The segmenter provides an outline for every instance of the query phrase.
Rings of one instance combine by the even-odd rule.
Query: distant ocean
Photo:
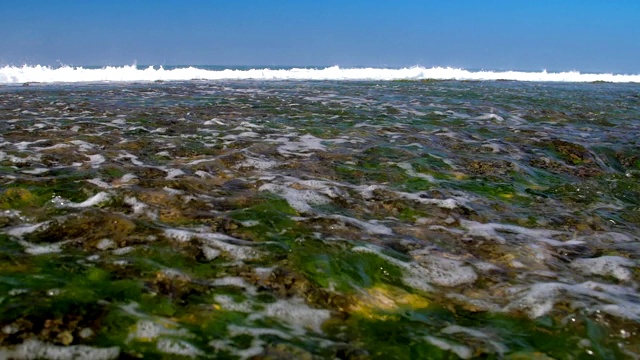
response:
[[[465,70],[449,68],[230,68],[206,66],[154,67],[134,66],[98,68],[25,66],[0,68],[0,242],[0,359],[74,359],[161,358],[224,359],[469,359],[640,359],[640,75]]]
[[[369,67],[343,68],[338,66],[322,67],[254,67],[194,66],[141,66],[135,65],[98,67],[64,66],[54,67],[25,65],[23,66],[5,66],[0,68],[0,84],[18,84],[30,82],[47,83],[104,82],[160,81],[211,80],[238,80],[245,79],[268,80],[422,80],[426,79],[445,80],[499,80],[553,82],[613,82],[617,83],[640,82],[640,74],[584,73],[576,71],[557,72],[539,71],[515,71],[470,70],[448,67],[435,67],[427,68],[419,66],[403,68],[373,68]]]

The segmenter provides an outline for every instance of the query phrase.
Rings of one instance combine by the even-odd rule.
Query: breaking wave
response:
[[[110,66],[99,68],[66,66],[56,67],[24,65],[20,67],[16,66],[5,66],[0,68],[0,84],[15,84],[36,82],[41,83],[111,82],[154,81],[217,80],[242,80],[246,79],[267,80],[369,80],[377,81],[398,80],[483,80],[487,81],[498,80],[549,82],[594,82],[599,81],[621,83],[635,82],[640,84],[640,74],[582,73],[577,71],[559,72],[489,71],[472,71],[458,68],[444,67],[427,68],[418,66],[398,69],[382,68],[343,68],[336,66],[321,68],[255,68],[237,69],[202,66],[168,67],[140,67],[136,65],[118,66]]]

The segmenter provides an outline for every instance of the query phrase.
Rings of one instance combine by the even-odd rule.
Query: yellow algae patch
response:
[[[518,352],[506,356],[505,359],[512,360],[553,360],[553,358],[546,355],[546,354],[539,352]]]
[[[463,180],[469,177],[468,176],[468,175],[462,172],[453,172],[454,178],[457,180]]]
[[[19,273],[25,273],[31,270],[32,270],[32,268],[26,264],[22,264],[14,261],[10,262],[9,262],[4,261],[0,263],[0,273],[10,274]]]
[[[0,209],[10,209],[16,207],[20,207],[31,204],[35,203],[37,199],[28,189],[16,187],[7,189],[0,197]]]
[[[385,318],[388,313],[397,311],[401,309],[416,309],[428,307],[429,303],[426,299],[418,295],[412,294],[399,288],[388,286],[377,286],[363,290],[353,298],[353,303],[349,308],[350,312],[371,318]]]

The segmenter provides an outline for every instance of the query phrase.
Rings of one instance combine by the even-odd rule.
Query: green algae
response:
[[[290,218],[299,214],[283,199],[273,196],[261,196],[258,204],[233,211],[227,215],[240,225],[235,225],[238,233],[244,234],[255,241],[260,241],[269,240],[283,236],[287,232],[294,232],[299,233],[300,227],[298,223]],[[241,224],[245,222],[244,226]]]
[[[308,240],[292,248],[293,255],[289,258],[311,282],[324,288],[333,288],[342,292],[351,292],[357,289],[371,287],[381,283],[395,284],[399,283],[402,273],[399,268],[374,254],[364,253],[355,253],[339,246],[328,246],[318,241]]]
[[[454,359],[459,358],[454,351],[448,351],[434,345],[428,338],[435,338],[454,346],[467,347],[471,356],[491,359],[503,357],[517,359],[548,358],[562,359],[585,358],[592,356],[605,359],[614,359],[626,356],[615,346],[617,340],[608,336],[604,324],[584,316],[578,316],[572,320],[570,324],[556,324],[554,319],[547,317],[532,321],[525,318],[491,314],[474,314],[455,311],[435,305],[425,308],[410,310],[398,313],[388,313],[382,318],[353,316],[341,322],[332,323],[328,325],[331,329],[341,327],[341,335],[347,341],[367,350],[367,358],[402,359],[424,358],[435,359]],[[482,329],[483,335],[479,337],[470,337],[463,330],[467,324]],[[498,356],[496,346],[503,346],[510,350],[506,353]],[[447,325],[456,322],[461,327],[446,331]]]

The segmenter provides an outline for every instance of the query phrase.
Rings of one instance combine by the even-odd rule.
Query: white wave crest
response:
[[[377,68],[342,68],[334,66],[324,68],[256,69],[212,69],[189,66],[172,68],[154,67],[139,68],[135,65],[114,67],[90,68],[64,66],[56,68],[38,65],[34,66],[25,65],[21,67],[7,66],[0,68],[0,84],[41,83],[112,82],[155,81],[216,80],[242,80],[246,79],[269,80],[371,80],[375,81],[432,79],[439,80],[490,80],[532,81],[547,82],[593,82],[598,81],[619,83],[640,82],[640,74],[625,75],[621,74],[595,74],[581,73],[577,71],[559,72],[487,71],[471,71],[463,69],[447,67],[424,68],[419,66],[399,69]]]

